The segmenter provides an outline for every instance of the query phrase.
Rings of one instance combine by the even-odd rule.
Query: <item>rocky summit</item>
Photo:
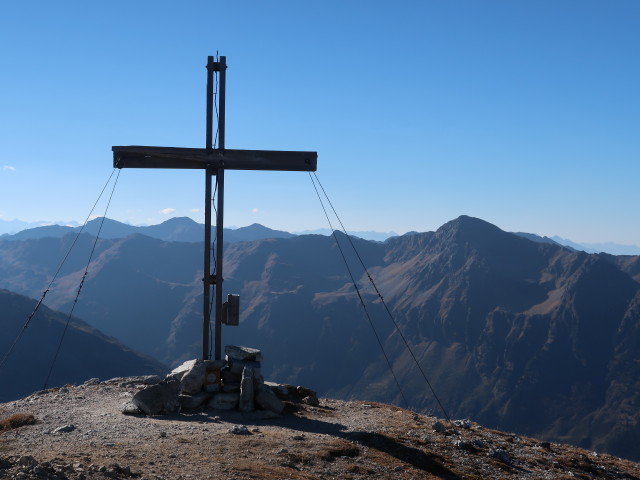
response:
[[[160,380],[156,375],[98,380],[36,392],[27,397],[0,405],[0,478],[59,480],[120,479],[160,480],[179,479],[363,479],[374,478],[382,479],[640,479],[640,465],[605,454],[489,429],[469,420],[446,420],[375,402],[349,402],[322,398],[314,405],[293,400],[283,400],[283,413],[267,417],[238,409],[218,409],[208,404],[163,415],[123,414],[121,409],[141,392]]]

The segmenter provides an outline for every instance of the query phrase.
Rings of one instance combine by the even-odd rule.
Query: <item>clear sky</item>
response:
[[[0,5],[0,219],[83,221],[112,171],[111,145],[205,146],[205,59],[214,54],[227,55],[227,148],[318,151],[318,174],[348,230],[430,231],[462,214],[480,217],[506,230],[561,236],[576,241],[640,244],[640,1],[545,0],[303,1],[7,1]],[[227,172],[225,224],[242,226],[257,222],[273,228],[294,231],[327,227],[307,173]],[[124,169],[107,216],[135,224],[159,223],[170,216],[188,216],[203,222],[204,172]]]

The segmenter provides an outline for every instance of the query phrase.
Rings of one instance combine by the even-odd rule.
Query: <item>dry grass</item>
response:
[[[233,465],[233,469],[224,473],[229,473],[233,472],[232,478],[241,479],[281,480],[283,479],[296,480],[316,480],[318,477],[312,473],[300,470],[297,466],[286,462],[279,465],[274,465],[255,461],[255,459],[237,459]]]
[[[0,432],[3,431],[15,429],[27,425],[31,425],[36,423],[36,420],[34,416],[30,414],[17,413],[5,418],[0,419]]]
[[[354,458],[360,455],[360,449],[355,445],[349,442],[343,441],[336,441],[332,444],[320,449],[317,456],[326,461],[332,461],[337,458],[344,457]]]

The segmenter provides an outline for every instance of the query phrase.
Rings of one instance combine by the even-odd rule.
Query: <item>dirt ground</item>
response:
[[[369,478],[401,480],[406,479],[640,479],[640,465],[607,455],[491,430],[469,421],[456,421],[457,425],[399,408],[382,404],[321,399],[319,406],[288,404],[284,414],[270,419],[265,412],[248,413],[205,409],[168,416],[123,415],[121,408],[142,385],[131,379],[116,379],[105,382],[96,382],[39,392],[20,400],[0,405],[0,419],[17,414],[32,414],[37,423],[0,432],[0,479],[82,479],[137,478],[146,480],[173,479],[362,479]]]

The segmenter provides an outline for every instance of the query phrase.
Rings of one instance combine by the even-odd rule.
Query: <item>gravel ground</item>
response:
[[[105,479],[109,478],[170,479],[363,479],[367,478],[388,479],[640,479],[640,465],[607,455],[491,430],[469,421],[447,422],[384,404],[321,399],[320,406],[288,404],[284,414],[275,418],[261,411],[248,414],[207,409],[167,416],[124,415],[121,407],[143,386],[139,379],[122,378],[38,392],[26,398],[0,405],[0,420],[15,414],[32,414],[37,423],[0,432],[0,479]]]

